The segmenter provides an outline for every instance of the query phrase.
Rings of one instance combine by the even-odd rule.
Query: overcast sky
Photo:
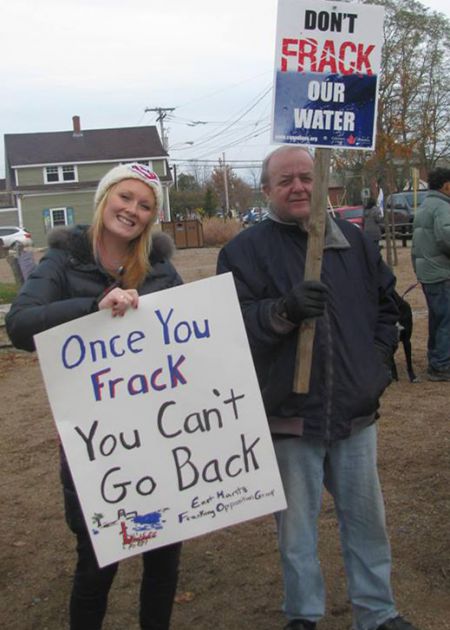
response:
[[[0,103],[0,142],[3,146],[3,134],[68,130],[72,129],[72,115],[79,115],[84,129],[135,126],[155,124],[156,113],[145,112],[146,108],[176,108],[164,121],[168,132],[171,157],[217,160],[225,151],[227,161],[241,159],[260,161],[270,148],[267,127],[270,122],[277,0],[229,0],[222,2],[207,0],[52,0],[0,0],[0,73],[2,89]],[[449,0],[423,0],[422,4],[450,16]],[[2,147],[0,153],[0,177],[4,177],[4,160]]]

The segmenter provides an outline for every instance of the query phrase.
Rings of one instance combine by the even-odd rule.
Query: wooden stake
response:
[[[322,263],[326,220],[330,161],[331,155],[331,149],[316,149],[314,161],[314,184],[311,201],[311,209],[304,280],[320,280]],[[315,332],[315,318],[303,322],[300,328],[298,337],[296,363],[293,387],[294,393],[308,393],[309,389],[313,347]]]

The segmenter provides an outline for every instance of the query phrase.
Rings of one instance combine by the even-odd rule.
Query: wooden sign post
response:
[[[331,153],[331,149],[316,149],[314,167],[314,185],[312,195],[310,220],[304,279],[309,280],[320,280],[323,252],[327,206],[329,173]],[[309,388],[313,346],[315,331],[315,318],[303,322],[300,328],[298,337],[296,363],[293,387],[294,393],[308,393]]]

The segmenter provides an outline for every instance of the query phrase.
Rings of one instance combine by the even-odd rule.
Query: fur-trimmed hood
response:
[[[50,246],[27,280],[23,288],[12,305],[8,314],[7,325],[8,334],[16,347],[30,351],[34,350],[34,335],[58,325],[90,314],[98,309],[98,299],[112,283],[115,279],[94,260],[87,226],[74,226],[69,228],[60,228],[50,233],[48,241]],[[159,233],[153,236],[153,247],[150,257],[150,270],[137,289],[140,296],[181,285],[183,281],[168,258],[174,252],[173,244],[167,235]]]
[[[68,251],[71,257],[82,263],[95,263],[92,248],[88,233],[89,226],[85,225],[79,225],[71,227],[59,227],[54,229],[49,233],[48,242],[49,247]],[[173,257],[175,250],[174,244],[170,236],[162,232],[155,232],[151,234],[152,241],[151,245],[150,260],[153,265],[156,261],[169,260]]]

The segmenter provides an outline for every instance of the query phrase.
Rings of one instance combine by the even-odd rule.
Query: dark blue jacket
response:
[[[88,314],[95,310],[97,299],[101,294],[114,280],[94,259],[86,226],[76,226],[72,228],[55,230],[49,239],[50,247],[38,265],[30,275],[11,307],[5,319],[8,334],[13,344],[18,348],[30,351],[35,350],[33,335]],[[182,281],[169,259],[174,249],[169,239],[164,233],[154,235],[150,258],[151,270],[144,282],[138,289],[138,293],[142,295],[179,285]]]
[[[298,329],[291,325],[283,329],[274,310],[276,302],[303,279],[308,235],[297,226],[269,219],[242,232],[221,250],[218,261],[218,273],[232,271],[241,305],[249,341],[272,432],[314,437],[332,441],[348,437],[353,431],[374,422],[379,404],[379,397],[390,382],[390,375],[382,358],[391,356],[397,344],[396,324],[398,313],[393,297],[395,278],[382,260],[377,248],[365,238],[358,228],[345,221],[328,220],[321,279],[330,289],[325,315],[317,319],[313,353],[310,389],[309,394],[294,394],[292,390]]]

